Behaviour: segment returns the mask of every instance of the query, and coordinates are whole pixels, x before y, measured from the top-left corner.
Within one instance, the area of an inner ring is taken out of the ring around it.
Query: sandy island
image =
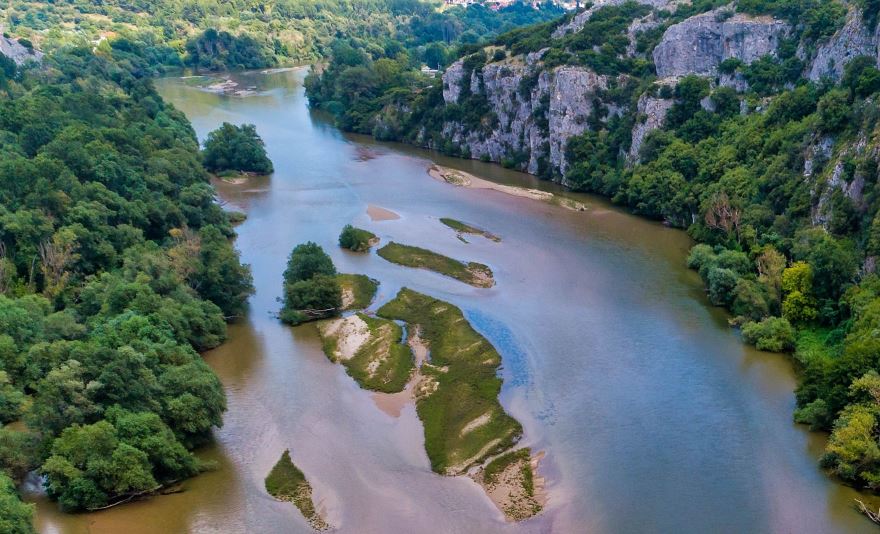
[[[387,209],[374,205],[370,204],[367,208],[367,213],[371,220],[372,221],[383,221],[400,219],[400,216],[396,213]]]
[[[475,176],[466,172],[433,164],[428,169],[428,174],[435,179],[460,187],[493,190],[514,196],[555,204],[574,211],[583,211],[587,209],[586,205],[580,202],[548,192],[521,187],[498,184]]]

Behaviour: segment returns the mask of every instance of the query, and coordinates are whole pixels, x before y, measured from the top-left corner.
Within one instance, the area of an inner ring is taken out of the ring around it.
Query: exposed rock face
[[[638,162],[640,149],[645,139],[650,132],[662,127],[669,109],[674,105],[674,100],[654,97],[644,93],[639,99],[637,104],[639,117],[644,117],[644,121],[637,121],[632,131],[632,138],[630,150],[627,156],[627,161],[630,165]]]
[[[731,8],[719,9],[695,16],[668,28],[661,41],[654,50],[653,55],[658,77],[694,75],[715,76],[721,62],[729,58],[735,58],[748,64],[766,55],[775,55],[779,42],[788,32],[790,28],[786,23],[769,17],[755,17],[743,14],[731,14]]]
[[[468,80],[461,60],[450,66],[444,75],[444,99],[447,105],[460,103],[463,85],[468,83],[472,94],[483,92],[497,119],[490,128],[469,129],[459,122],[449,122],[444,125],[443,135],[455,144],[467,149],[472,157],[498,162],[518,156],[523,161],[522,168],[534,174],[541,171],[564,175],[567,165],[564,157],[568,138],[583,133],[587,128],[587,120],[593,111],[593,99],[609,86],[607,77],[581,67],[564,66],[542,71],[537,54],[525,59],[520,58],[486,65],[474,71]],[[604,112],[610,114],[619,112],[612,106],[603,104]]]
[[[43,53],[38,51],[27,48],[21,45],[17,40],[0,36],[0,52],[14,61],[17,65],[21,65],[30,61],[34,61],[38,62],[42,60]]]
[[[845,25],[826,42],[819,47],[806,75],[811,81],[818,81],[824,77],[829,77],[837,81],[842,77],[846,64],[857,56],[867,56],[876,57],[880,66],[880,24],[874,32],[867,28],[864,22],[861,9],[856,7],[851,7],[849,11]]]

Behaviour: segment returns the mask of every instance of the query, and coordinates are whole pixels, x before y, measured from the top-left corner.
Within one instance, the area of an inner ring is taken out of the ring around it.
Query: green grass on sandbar
[[[488,266],[475,262],[465,263],[429,250],[417,247],[391,242],[378,250],[379,256],[393,263],[405,266],[430,270],[450,277],[476,287],[491,287],[494,283],[492,271]]]
[[[374,298],[378,288],[379,282],[364,275],[360,274],[337,274],[336,277],[344,296],[349,291],[354,300],[343,307],[342,310],[355,310],[364,309],[368,307]]]
[[[265,487],[268,493],[277,499],[291,502],[297,507],[312,526],[318,530],[323,530],[328,527],[316,510],[312,498],[312,489],[304,474],[291,460],[289,450],[285,450],[278,462],[274,466],[265,480]]]
[[[502,241],[500,237],[490,232],[470,225],[461,221],[449,218],[441,218],[440,221],[448,227],[454,230],[459,234],[469,234],[482,236],[493,241],[498,242]]]
[[[411,328],[418,324],[421,337],[430,349],[430,363],[422,364],[421,374],[436,384],[435,391],[417,395],[417,412],[424,425],[426,451],[434,471],[446,474],[459,474],[488,457],[510,448],[521,436],[522,428],[519,422],[505,412],[498,399],[502,383],[497,374],[501,361],[499,353],[484,337],[474,330],[457,307],[411,290],[403,288],[396,297],[378,310],[380,316],[407,322]]]

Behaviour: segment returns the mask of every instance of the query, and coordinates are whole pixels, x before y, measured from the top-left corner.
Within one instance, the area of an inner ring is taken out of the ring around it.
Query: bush
[[[290,309],[304,311],[330,311],[341,307],[341,290],[335,277],[321,274],[307,280],[298,281],[285,286],[285,306]]]
[[[12,534],[30,534],[35,531],[32,524],[33,512],[33,505],[26,504],[21,501],[17,495],[15,486],[12,480],[0,470],[0,532]]]
[[[786,319],[777,317],[769,317],[759,322],[750,322],[745,324],[742,329],[742,335],[746,342],[755,345],[757,349],[774,352],[784,352],[794,349],[795,335],[794,329]]]
[[[709,300],[715,305],[720,306],[729,306],[733,299],[733,292],[739,280],[739,278],[735,272],[729,269],[715,267],[709,270],[707,279]]]
[[[687,267],[691,269],[698,270],[703,266],[714,262],[716,258],[716,255],[712,247],[706,244],[698,244],[691,249],[687,258]]]
[[[363,229],[356,228],[349,224],[344,227],[339,237],[339,246],[357,252],[364,252],[368,250],[376,238],[375,234]]]
[[[760,284],[751,280],[744,279],[740,279],[735,288],[733,297],[733,301],[731,310],[735,316],[749,319],[754,321],[759,320],[769,315],[770,311],[766,292]]]
[[[880,445],[877,440],[878,414],[878,406],[860,404],[847,407],[835,424],[821,463],[845,481],[860,487],[866,487],[872,490],[880,489]]]

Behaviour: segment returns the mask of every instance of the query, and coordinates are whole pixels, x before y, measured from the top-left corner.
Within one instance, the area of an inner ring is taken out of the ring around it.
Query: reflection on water
[[[556,186],[488,164],[446,158],[408,147],[378,143],[362,136],[344,136],[306,108],[301,71],[239,75],[241,87],[257,86],[256,96],[244,98],[205,93],[175,78],[159,81],[160,92],[189,116],[200,138],[224,121],[255,124],[266,142],[277,173],[243,185],[217,184],[223,202],[248,213],[236,244],[253,270],[256,289],[248,318],[230,327],[230,341],[205,356],[225,384],[230,406],[214,445],[198,453],[217,468],[185,483],[186,491],[83,516],[60,515],[51,503],[35,495],[40,531],[64,533],[307,532],[309,527],[292,504],[275,502],[263,490],[263,478],[286,447],[314,485],[314,495],[329,521],[344,532],[802,532],[872,531],[871,525],[851,510],[853,491],[833,483],[815,466],[823,438],[791,423],[795,378],[784,356],[756,352],[742,345],[721,311],[708,307],[697,276],[682,266],[690,242],[683,233],[623,213],[594,198],[575,194],[591,208],[582,214],[494,191],[458,189],[427,177],[428,159],[500,182],[559,191]],[[547,453],[540,472],[547,478],[550,501],[545,514],[521,524],[507,524],[479,487],[467,478],[440,477],[430,472],[419,421],[411,404],[390,415],[323,354],[313,325],[287,329],[274,319],[286,257],[293,246],[309,239],[325,246],[342,272],[361,272],[381,281],[378,303],[389,300],[403,285],[460,305],[475,327],[498,347],[504,359],[503,405],[525,426],[525,443]],[[374,254],[351,254],[334,246],[341,227],[350,223],[369,229],[383,239],[424,246],[454,257],[485,263],[495,271],[497,287],[477,290],[435,274],[389,264]],[[476,238],[466,245],[438,220],[450,216],[504,236],[500,244]],[[399,219],[370,218],[369,205],[391,210]]]

